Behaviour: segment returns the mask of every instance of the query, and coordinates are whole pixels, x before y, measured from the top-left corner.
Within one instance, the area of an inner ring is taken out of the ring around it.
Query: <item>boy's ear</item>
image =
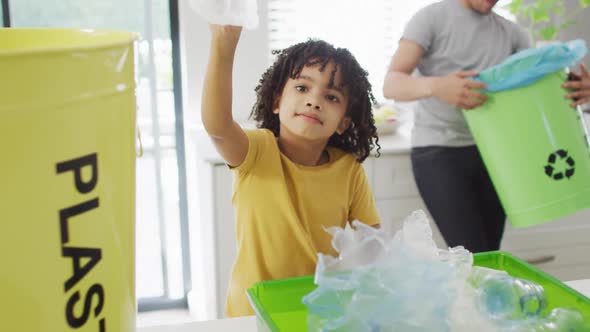
[[[340,135],[346,131],[350,126],[352,122],[352,120],[350,116],[347,116],[343,117],[336,131],[337,134]]]
[[[280,96],[281,95],[275,95],[274,97],[272,111],[275,114],[279,114]]]

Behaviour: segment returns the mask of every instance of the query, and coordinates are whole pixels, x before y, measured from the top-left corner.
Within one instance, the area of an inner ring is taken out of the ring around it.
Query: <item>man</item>
[[[479,71],[499,63],[515,52],[530,47],[531,43],[526,30],[491,11],[498,1],[486,0],[444,0],[425,7],[416,13],[405,28],[397,50],[392,59],[384,84],[384,96],[399,101],[417,101],[412,139],[411,159],[415,179],[421,195],[441,233],[449,246],[462,245],[474,253],[499,249],[504,229],[506,217],[477,149],[462,112],[479,106],[486,102],[486,96],[476,90],[486,88],[483,83],[470,80]],[[417,69],[419,75],[411,75]]]

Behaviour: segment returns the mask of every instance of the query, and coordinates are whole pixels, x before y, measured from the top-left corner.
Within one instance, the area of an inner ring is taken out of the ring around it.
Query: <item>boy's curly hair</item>
[[[279,116],[273,113],[276,98],[280,96],[288,79],[296,79],[300,74],[304,66],[311,66],[320,65],[320,71],[324,70],[327,64],[331,61],[336,64],[336,69],[331,73],[330,86],[334,85],[334,78],[337,70],[341,70],[342,88],[348,89],[348,102],[346,114],[351,117],[351,124],[347,130],[340,135],[335,132],[329,139],[328,146],[336,147],[355,155],[359,162],[363,162],[376,145],[378,154],[380,149],[372,112],[372,105],[376,104],[368,78],[368,74],[359,64],[352,54],[346,48],[337,48],[322,40],[310,39],[278,51],[273,51],[277,58],[273,65],[263,74],[255,90],[257,99],[250,116],[256,121],[259,128],[265,128],[271,130],[277,138],[280,130]]]

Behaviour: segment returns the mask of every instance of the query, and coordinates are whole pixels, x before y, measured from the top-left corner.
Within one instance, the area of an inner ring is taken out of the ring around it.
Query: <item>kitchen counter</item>
[[[234,331],[247,332],[256,332],[256,316],[248,316],[244,317],[201,322],[195,322],[180,324],[166,325],[140,328],[136,332],[230,332]],[[590,279],[584,279],[586,280],[581,280],[566,282],[566,284],[588,297],[590,297]]]

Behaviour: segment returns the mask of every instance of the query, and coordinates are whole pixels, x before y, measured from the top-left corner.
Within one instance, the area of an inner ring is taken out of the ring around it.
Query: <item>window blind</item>
[[[271,51],[281,49],[310,38],[320,38],[338,47],[345,47],[349,49],[363,67],[369,74],[369,78],[373,88],[373,92],[378,102],[386,101],[382,93],[383,81],[391,58],[396,48],[405,26],[411,17],[421,8],[437,1],[433,0],[414,0],[410,1],[392,0],[372,0],[368,1],[354,0],[268,0],[268,28],[270,47]],[[502,14],[507,14],[503,8],[510,0],[500,0],[495,9]],[[275,61],[271,52],[269,61]]]
[[[321,38],[337,47],[344,47],[349,49],[369,75],[375,97],[381,102],[385,100],[382,94],[383,81],[388,66],[404,27],[408,21],[419,8],[435,1],[431,0],[415,0],[410,2],[390,0],[373,0],[369,1],[351,0],[268,0],[268,31],[271,51],[281,49],[310,38]],[[270,53],[270,61],[275,60]]]

